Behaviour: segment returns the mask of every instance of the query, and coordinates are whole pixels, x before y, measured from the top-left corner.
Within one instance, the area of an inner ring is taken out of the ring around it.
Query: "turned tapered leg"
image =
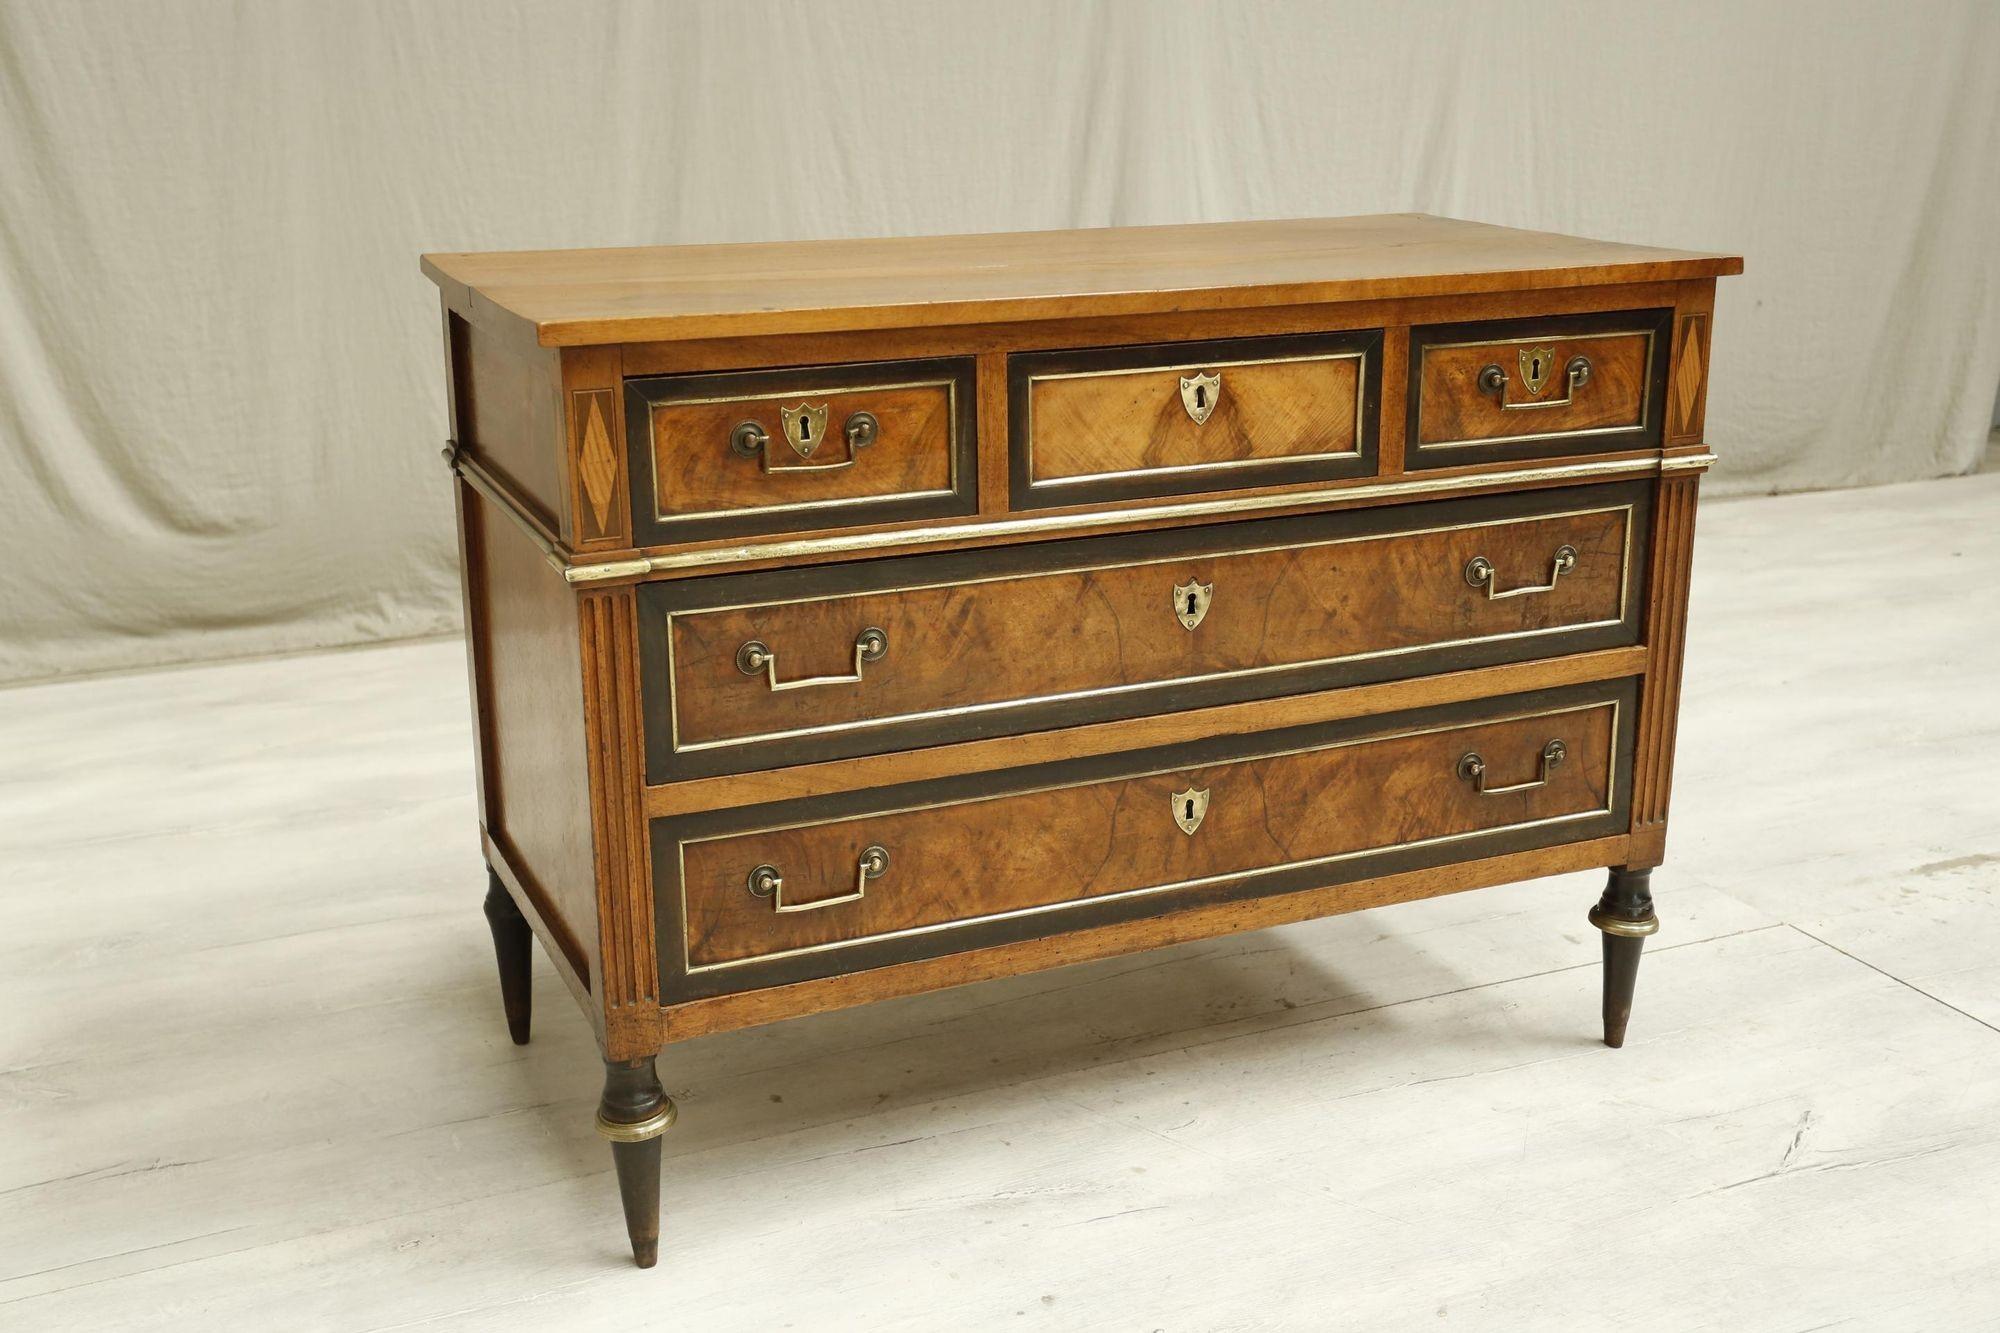
[[[657,1078],[653,1058],[627,1062],[606,1061],[606,1080],[597,1120],[598,1131],[611,1142],[624,1215],[637,1266],[648,1269],[657,1263],[661,1153],[660,1135],[673,1124],[678,1112]]]
[[[498,967],[503,1007],[511,1039],[519,1046],[529,1041],[532,1002],[531,981],[531,929],[497,876],[489,868],[489,886],[483,907],[492,933]]]
[[[1650,869],[1612,868],[1606,890],[1588,917],[1603,935],[1603,1020],[1605,1045],[1615,1048],[1623,1046],[1632,1005],[1640,957],[1645,937],[1659,930],[1650,892]]]

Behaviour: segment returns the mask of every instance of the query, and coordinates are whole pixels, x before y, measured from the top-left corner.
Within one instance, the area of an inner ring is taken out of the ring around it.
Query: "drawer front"
[[[649,775],[656,782],[1125,717],[1634,643],[1650,489],[1635,483],[761,574],[642,585],[639,596]]]
[[[960,779],[657,821],[652,835],[665,994],[693,995],[772,984],[1037,936],[1229,899],[1288,891],[1621,832],[1628,818],[1633,682],[1619,681],[1376,719],[1327,724]]]
[[[639,545],[969,514],[976,510],[975,398],[969,357],[709,375],[639,378],[626,381],[635,540]]]
[[[1373,331],[1015,354],[1009,358],[1011,485],[1013,507],[1032,508],[1348,477],[1375,473],[1382,333]]]
[[[1668,358],[1668,310],[1639,311],[1414,328],[1410,338],[1410,398],[1406,461],[1410,468],[1453,466],[1497,459],[1524,458],[1658,446]]]

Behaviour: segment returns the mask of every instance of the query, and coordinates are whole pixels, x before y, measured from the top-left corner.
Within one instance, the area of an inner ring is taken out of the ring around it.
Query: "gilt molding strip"
[[[655,572],[830,554],[890,554],[937,544],[1011,536],[1051,535],[1190,517],[1268,512],[1339,501],[1450,495],[1512,486],[1591,479],[1639,478],[1701,472],[1717,461],[1710,451],[1662,458],[1596,459],[1444,477],[1417,474],[1375,483],[1330,486],[1307,491],[1163,504],[1088,513],[1020,517],[874,532],[758,542],[605,561],[574,563],[550,533],[531,520],[510,489],[451,442],[444,451],[450,466],[517,523],[572,586],[639,578]]]
[[[1706,453],[1670,459],[1603,459],[1451,477],[1412,476],[1378,483],[1073,514],[1025,517],[867,533],[840,534],[804,539],[761,542],[567,566],[563,576],[573,584],[639,577],[656,572],[828,554],[887,553],[942,543],[1010,536],[1057,534],[1199,516],[1260,513],[1341,501],[1447,495],[1544,482],[1655,476],[1665,472],[1706,468],[1715,458]]]

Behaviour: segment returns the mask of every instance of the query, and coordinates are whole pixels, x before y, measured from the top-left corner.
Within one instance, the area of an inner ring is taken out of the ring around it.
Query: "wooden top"
[[[485,306],[528,325],[543,346],[820,332],[1400,298],[1714,277],[1742,272],[1740,257],[1598,241],[1416,214],[931,237],[425,255],[421,267],[457,305]]]

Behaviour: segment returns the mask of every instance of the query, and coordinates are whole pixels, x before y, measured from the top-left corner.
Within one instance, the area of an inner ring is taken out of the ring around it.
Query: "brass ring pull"
[[[884,847],[871,844],[858,857],[855,889],[850,893],[801,903],[784,902],[784,882],[782,874],[774,865],[762,864],[752,869],[746,879],[746,887],[753,896],[772,898],[775,913],[791,913],[807,911],[858,901],[865,897],[868,882],[883,875],[888,867],[889,855]]]
[[[854,641],[853,673],[845,675],[806,677],[780,682],[777,677],[777,653],[761,641],[751,639],[740,646],[735,656],[736,669],[747,675],[764,674],[770,691],[779,692],[816,686],[859,683],[863,680],[865,664],[883,659],[888,649],[886,633],[881,628],[871,627],[862,631]]]
[[[1502,410],[1526,410],[1572,406],[1575,393],[1589,381],[1593,369],[1587,356],[1577,355],[1570,358],[1565,367],[1567,390],[1564,396],[1558,399],[1512,402],[1506,400],[1508,376],[1499,364],[1487,364],[1479,373],[1477,382],[1480,389],[1499,398]],[[1521,355],[1524,382],[1531,394],[1539,392],[1547,374],[1543,371],[1539,380],[1531,367],[1534,352],[1524,350]]]
[[[1504,787],[1487,787],[1486,782],[1487,768],[1486,761],[1476,752],[1468,752],[1462,756],[1457,765],[1457,775],[1474,786],[1475,791],[1482,796],[1493,796],[1521,792],[1546,785],[1550,778],[1551,770],[1567,758],[1566,744],[1561,739],[1550,739],[1541,750],[1539,773],[1537,779]]]
[[[848,415],[841,432],[847,444],[847,456],[838,462],[809,463],[773,469],[770,458],[771,435],[757,422],[751,419],[741,422],[732,430],[729,440],[730,449],[739,456],[757,458],[764,473],[821,472],[843,469],[855,465],[858,451],[874,443],[879,433],[879,421],[872,413],[861,411]],[[786,441],[801,460],[808,460],[822,441],[827,413],[826,405],[814,407],[802,403],[798,408],[780,408]]]
[[[1521,586],[1502,592],[1497,590],[1497,571],[1492,562],[1483,556],[1474,557],[1465,567],[1464,576],[1466,582],[1475,588],[1484,587],[1489,601],[1549,592],[1555,589],[1561,576],[1574,570],[1579,555],[1573,546],[1564,543],[1553,555],[1549,578],[1546,584]]]

